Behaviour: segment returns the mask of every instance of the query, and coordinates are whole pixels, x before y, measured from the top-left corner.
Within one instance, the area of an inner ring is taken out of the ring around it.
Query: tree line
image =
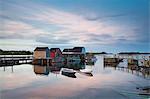
[[[8,51],[0,49],[0,55],[32,55],[34,53],[30,51],[20,50],[22,51],[10,50]]]

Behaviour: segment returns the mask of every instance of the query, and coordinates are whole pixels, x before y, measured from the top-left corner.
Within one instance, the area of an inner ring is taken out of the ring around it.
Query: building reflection
[[[63,66],[66,68],[72,69],[76,70],[85,69],[85,62],[80,62],[76,61],[78,62],[68,62]]]
[[[49,75],[49,73],[58,74],[60,74],[67,77],[76,78],[76,74],[75,76],[76,73],[83,75],[92,77],[93,76],[92,72],[92,68],[90,67],[94,66],[95,62],[90,61],[84,62],[79,61],[76,61],[72,62],[52,62],[51,65],[35,65],[33,66],[34,72],[35,74],[42,75]]]
[[[47,66],[34,65],[34,72],[35,74],[44,75],[49,75],[49,70]]]
[[[131,57],[127,56],[129,57],[122,58],[110,57],[112,58],[108,57],[106,58],[105,56],[104,61],[104,68],[110,67],[116,69],[114,70],[118,70],[134,74],[138,76],[140,76],[149,77],[150,73],[150,59],[142,59]]]

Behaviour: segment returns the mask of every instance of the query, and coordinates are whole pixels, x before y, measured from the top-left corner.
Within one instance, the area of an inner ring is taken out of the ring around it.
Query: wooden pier
[[[0,66],[11,66],[15,65],[24,64],[32,63],[33,57],[32,55],[0,55]]]
[[[122,62],[123,59],[115,58],[104,58],[104,66],[108,66],[106,65],[110,66],[115,67],[121,62]]]

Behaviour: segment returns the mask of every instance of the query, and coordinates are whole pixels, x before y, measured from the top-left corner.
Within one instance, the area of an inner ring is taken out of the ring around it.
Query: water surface
[[[92,76],[84,73],[79,72],[77,68],[75,74],[76,78],[66,76],[61,74],[61,71],[53,71],[49,69],[51,68],[46,69],[45,67],[35,66],[28,64],[18,65],[11,67],[6,67],[4,70],[4,67],[0,67],[0,98],[3,99],[139,99],[148,98],[148,96],[142,96],[138,95],[139,91],[135,88],[145,86],[149,86],[149,78],[136,73],[131,72],[133,71],[121,70],[117,68],[109,67],[104,67],[103,62],[103,56],[96,56],[98,60],[95,64],[89,64],[84,66],[83,64],[78,68],[83,69],[91,69],[92,71]],[[36,70],[42,73],[37,73],[35,72]],[[68,66],[72,66],[71,64]],[[44,71],[44,73],[41,72]]]

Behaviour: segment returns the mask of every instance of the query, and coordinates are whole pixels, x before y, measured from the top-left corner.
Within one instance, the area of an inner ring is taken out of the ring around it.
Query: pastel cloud
[[[139,28],[139,26],[135,25],[121,24],[117,21],[112,19],[114,18],[123,17],[130,17],[130,13],[120,13],[109,15],[107,16],[98,14],[95,12],[86,11],[84,15],[84,11],[82,14],[66,11],[64,9],[60,9],[49,5],[45,5],[41,3],[37,3],[32,1],[25,2],[23,3],[16,0],[11,2],[6,0],[6,1],[7,2],[3,1],[6,7],[4,7],[2,13],[0,13],[0,20],[4,20],[3,21],[4,26],[0,27],[0,39],[31,39],[35,41],[40,43],[51,44],[66,44],[73,45],[102,44],[104,45],[109,44],[116,44],[121,41],[125,43],[131,43],[129,42],[135,43],[140,42],[142,41],[147,42],[147,36],[143,36],[138,32],[140,31],[142,34],[141,27]],[[108,18],[109,20],[106,19]]]
[[[136,37],[133,31],[130,32],[129,30],[132,30],[132,28],[130,28],[127,30],[126,31],[127,27],[122,27],[115,24],[114,25],[110,25],[106,23],[102,23],[98,21],[90,21],[82,16],[77,15],[75,14],[62,11],[59,11],[55,9],[49,8],[45,8],[44,12],[41,14],[35,14],[34,19],[28,17],[27,19],[39,21],[46,22],[48,22],[48,24],[53,24],[63,28],[63,29],[58,30],[54,32],[54,35],[57,37],[65,37],[71,35],[76,38],[76,40],[80,42],[80,43],[84,43],[84,42],[89,40],[92,38],[89,35],[95,35],[100,37],[102,35],[107,35],[112,37],[113,38],[118,38],[123,36],[126,37],[127,40],[132,40],[137,38],[134,37]],[[91,36],[93,37],[95,36]],[[70,38],[72,38],[71,36]],[[90,42],[92,42],[91,40]],[[109,41],[108,43],[110,43]]]
[[[23,39],[24,38],[26,39],[29,38],[27,39],[34,38],[34,34],[35,35],[39,35],[44,33],[42,30],[35,28],[31,25],[29,24],[23,23],[25,22],[18,21],[4,20],[5,22],[3,27],[1,27],[0,32],[1,36],[0,34],[0,38],[21,38]],[[32,34],[33,36],[31,36]]]

